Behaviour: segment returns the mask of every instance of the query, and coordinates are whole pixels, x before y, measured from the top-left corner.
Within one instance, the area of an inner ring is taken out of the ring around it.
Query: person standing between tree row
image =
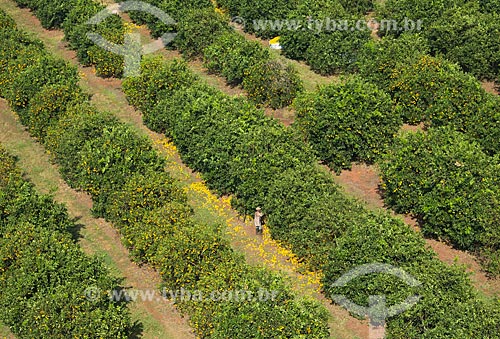
[[[254,222],[256,229],[256,234],[261,234],[263,233],[263,229],[262,224],[263,220],[262,219],[264,215],[261,211],[261,207],[257,207],[254,216]]]

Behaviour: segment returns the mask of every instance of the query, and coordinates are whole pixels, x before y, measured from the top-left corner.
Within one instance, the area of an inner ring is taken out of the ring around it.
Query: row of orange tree
[[[275,1],[261,0],[257,1],[219,0],[218,5],[229,12],[232,17],[238,17],[238,22],[244,22],[246,31],[264,38],[280,36],[284,55],[292,59],[303,60],[310,65],[313,70],[321,74],[349,73],[358,71],[358,51],[370,40],[370,31],[365,24],[356,25],[357,21],[366,22],[367,14],[373,13],[379,24],[378,35],[398,37],[405,33],[419,33],[427,43],[433,56],[443,56],[449,60],[458,63],[466,71],[481,79],[498,79],[500,70],[499,5],[497,0],[464,0],[440,1],[391,0],[378,3],[369,0],[353,1],[306,1],[302,0],[288,1]],[[344,30],[343,22],[348,24]]]
[[[438,1],[391,0],[378,5],[370,0],[352,2],[342,0],[329,2],[296,0],[275,2],[267,0],[247,1],[219,0],[215,3],[247,31],[265,38],[280,36],[284,55],[290,58],[305,61],[319,74],[350,73],[356,72],[363,66],[358,57],[359,52],[372,42],[365,15],[374,9],[380,26],[379,35],[397,37],[406,34],[418,33],[429,47],[429,52],[434,56],[442,55],[450,61],[458,63],[466,71],[479,78],[498,79],[500,62],[499,13],[498,6],[495,1],[464,0]],[[261,65],[273,60],[263,54],[264,50],[259,45],[261,60],[255,58],[256,45],[248,42],[243,43],[234,31],[230,30],[228,23],[230,17],[214,13],[214,3],[209,0],[148,0],[147,3],[157,6],[176,20],[178,25],[166,25],[153,15],[135,12],[130,15],[136,22],[148,24],[154,37],[158,37],[168,31],[178,31],[179,35],[174,43],[186,56],[202,56],[208,63],[212,62],[215,50],[219,56],[225,52],[219,41],[206,53],[203,48],[213,43],[222,31],[231,31],[232,39],[241,47],[231,52],[233,58],[242,61],[238,68],[256,66],[251,73],[256,73]],[[110,41],[119,44],[123,43],[123,34],[126,29],[117,15],[112,15],[99,25],[88,25],[87,20],[105,8],[91,0],[70,0],[62,4],[52,0],[16,0],[19,5],[32,8],[46,28],[62,27],[71,46],[76,50],[81,61],[95,66],[102,76],[121,76],[123,69],[123,58],[101,50],[92,44],[85,34],[90,30],[100,34]],[[279,107],[290,103],[286,96],[277,104],[255,96],[259,103]],[[301,88],[299,84],[287,89],[292,95]],[[234,84],[238,80],[230,76],[227,81]],[[252,86],[242,86],[252,94]],[[294,72],[286,74],[294,81]],[[230,71],[217,71],[225,76]],[[283,94],[276,92],[275,97]]]
[[[495,79],[499,76],[500,51],[498,6],[495,1],[464,0],[444,1],[391,0],[378,5],[369,0],[355,1],[289,1],[244,1],[220,0],[215,2],[218,7],[227,12],[238,23],[243,24],[243,29],[260,37],[269,38],[280,36],[284,55],[290,58],[304,61],[310,65],[313,70],[321,74],[348,73],[357,72],[364,62],[358,59],[359,51],[371,42],[371,31],[367,24],[366,15],[373,10],[380,25],[378,35],[398,37],[405,34],[419,34],[429,47],[429,52],[434,56],[442,55],[450,61],[458,63],[466,71],[479,78]],[[213,41],[219,32],[210,29],[213,25],[205,26],[206,21],[192,20],[190,12],[194,9],[204,12],[206,19],[214,4],[208,0],[180,2],[173,0],[156,1],[150,0],[149,2],[162,8],[181,22],[185,21],[187,25],[198,33],[201,41]],[[166,27],[150,16],[139,15],[140,21],[148,23],[153,33],[160,34]],[[181,46],[186,44],[179,40]]]
[[[497,236],[500,225],[497,216],[499,183],[497,177],[500,129],[500,100],[497,95],[487,93],[475,77],[493,79],[498,73],[500,41],[498,37],[498,12],[494,1],[425,1],[417,3],[410,1],[387,1],[381,13],[402,22],[407,15],[411,20],[424,19],[421,35],[401,34],[396,38],[391,34],[379,41],[367,44],[360,58],[360,71],[363,76],[377,83],[392,96],[395,108],[405,122],[412,124],[423,123],[429,134],[406,135],[399,137],[381,162],[381,166],[387,204],[400,212],[410,212],[420,219],[423,231],[428,235],[448,241],[456,247],[478,254],[484,268],[492,275],[500,274],[500,243]]]
[[[15,159],[0,145],[0,308],[0,321],[9,327],[18,338],[65,338],[70,337],[93,338],[127,338],[134,331],[125,302],[111,301],[106,294],[94,295],[92,299],[86,298],[86,289],[90,287],[104,291],[120,287],[121,281],[111,275],[101,259],[85,255],[76,242],[77,227],[68,214],[64,206],[54,202],[52,197],[38,194],[33,185],[23,178],[21,171],[16,167]],[[15,22],[3,12],[0,12],[0,60],[2,96],[9,90],[11,82],[6,80],[12,76],[5,73],[12,71],[12,60],[19,57],[25,61],[15,64],[18,71],[26,67],[30,56],[40,56],[42,52],[41,44],[15,29]]]
[[[397,304],[415,293],[423,297],[416,307],[391,319],[387,327],[392,337],[419,338],[454,337],[466,334],[473,337],[498,337],[500,306],[496,300],[486,300],[477,294],[463,268],[443,264],[427,247],[422,237],[402,222],[386,213],[369,211],[361,204],[347,197],[335,184],[331,175],[316,164],[314,153],[298,132],[283,126],[243,98],[232,98],[209,86],[195,76],[182,61],[166,62],[160,58],[148,58],[142,62],[141,76],[125,79],[124,89],[130,103],[142,111],[145,123],[155,131],[164,133],[174,141],[183,159],[191,168],[202,173],[210,187],[221,194],[232,194],[234,207],[247,214],[257,205],[263,206],[268,216],[268,223],[273,237],[288,245],[299,257],[313,268],[324,272],[324,292],[345,295],[360,305],[367,305],[368,296],[384,294],[390,304]],[[409,287],[402,282],[384,275],[358,277],[342,288],[332,286],[333,282],[349,270],[362,264],[380,262],[403,268],[423,283],[418,287]]]
[[[454,64],[441,58],[431,57],[429,53],[435,53],[432,41],[423,36],[405,33],[394,39],[391,34],[379,41],[369,41],[361,47],[351,65],[366,79],[377,84],[379,88],[360,79],[349,80],[343,84],[333,84],[320,89],[315,93],[300,94],[295,103],[298,115],[296,125],[311,144],[318,157],[336,171],[350,167],[353,161],[374,162],[388,149],[401,122],[414,123],[424,122],[426,126],[452,125],[458,131],[464,132],[478,142],[488,154],[493,155],[498,151],[498,109],[500,102],[495,96],[486,93],[475,78],[463,72]],[[269,61],[269,53],[256,43],[247,41],[228,26],[224,17],[213,10],[213,4],[208,1],[178,3],[174,1],[152,2],[174,15],[180,22],[177,28],[179,34],[175,44],[187,58],[202,55],[209,70],[224,75],[230,84],[243,83],[249,91],[249,96],[259,102],[265,102],[275,108],[291,102],[299,90],[300,85],[292,70],[284,71],[280,63]],[[305,6],[301,2],[289,6],[303,15],[322,12],[324,19],[335,17],[345,17],[346,12],[341,3],[332,3],[330,8],[315,3]],[[293,42],[295,49],[302,51],[308,50],[300,43],[319,43],[324,40],[308,30],[289,31],[283,37],[285,46]],[[482,252],[487,262],[496,257],[496,245],[485,251],[480,242],[464,247],[461,239],[453,237],[451,242],[461,248]],[[447,3],[443,2],[426,15],[438,19],[450,11],[466,4],[461,1]],[[140,22],[147,23],[157,35],[163,27],[155,18],[134,12],[131,16]],[[450,223],[461,224],[464,216],[454,214],[445,206],[451,202],[443,197],[439,213],[445,213]],[[408,210],[425,220],[433,230],[449,227],[437,222],[415,207]],[[396,10],[395,3],[389,2],[381,13],[392,14],[402,26],[405,18],[397,15],[408,12]],[[418,20],[419,15],[423,15],[429,4],[420,3],[409,19]],[[315,63],[322,59],[317,55],[339,56],[343,53],[327,53],[323,51],[312,55]],[[358,14],[371,8],[371,4],[365,4],[356,10]],[[222,6],[237,12],[236,5],[222,2]],[[256,5],[250,17],[263,15]],[[396,103],[391,106],[385,90]],[[473,217],[482,220],[481,212],[477,211]],[[459,43],[467,47],[472,43],[467,40]],[[286,53],[295,53],[293,48],[285,48]],[[389,190],[386,201],[393,201]],[[487,39],[494,47],[496,39]],[[435,32],[434,26],[424,32]],[[394,181],[386,172],[385,179]],[[437,162],[425,162],[428,167]],[[487,4],[482,4],[480,9],[485,10]],[[485,47],[477,47],[481,50],[490,50]],[[486,31],[491,32],[492,27],[488,26]],[[336,49],[343,44],[335,43]],[[396,209],[398,204],[389,204]],[[479,61],[470,63],[481,65]],[[297,20],[301,17],[290,17]]]
[[[194,220],[192,208],[187,204],[187,197],[179,182],[171,178],[164,168],[164,160],[153,150],[150,140],[137,134],[131,127],[118,121],[113,115],[100,112],[90,103],[89,96],[79,88],[76,68],[48,54],[40,41],[34,40],[8,24],[2,29],[0,55],[0,78],[3,86],[0,95],[5,97],[24,125],[49,150],[63,177],[71,187],[87,192],[93,197],[93,214],[113,222],[122,235],[122,239],[136,261],[149,264],[160,272],[165,289],[175,291],[183,289],[198,297],[175,300],[180,310],[190,316],[190,322],[196,334],[202,338],[290,338],[294,337],[329,338],[328,313],[320,304],[305,297],[297,296],[279,274],[262,268],[248,265],[242,255],[234,251],[221,225],[200,223]],[[254,297],[250,300],[239,298],[213,299],[211,293],[227,293],[231,291],[251,291]],[[63,324],[54,321],[53,326],[85,326],[67,321]],[[120,337],[104,335],[88,335],[88,337]],[[25,329],[30,330],[30,324],[24,323]],[[264,297],[268,294],[275,294],[274,298]],[[12,201],[17,207],[22,202]]]
[[[111,301],[105,294],[92,296],[92,300],[86,297],[87,288],[106,291],[120,288],[120,279],[113,277],[101,259],[86,256],[76,242],[74,236],[76,226],[68,215],[65,207],[54,202],[52,197],[38,194],[31,183],[24,180],[12,157],[0,145],[0,289],[1,322],[9,327],[17,338],[65,338],[69,336],[87,338],[128,338],[134,329],[125,302]]]
[[[424,232],[428,235],[448,241],[458,248],[471,251],[478,254],[488,272],[494,275],[499,275],[499,242],[495,235],[500,227],[495,214],[498,209],[495,194],[499,188],[495,173],[498,163],[500,128],[500,100],[497,95],[487,93],[473,76],[462,71],[459,66],[439,57],[433,57],[428,54],[430,48],[422,37],[411,35],[403,35],[397,39],[386,37],[366,49],[361,57],[365,66],[360,70],[364,77],[379,84],[393,98],[393,111],[400,115],[403,121],[412,124],[423,123],[430,135],[404,136],[397,139],[384,158],[379,158],[385,187],[384,194],[388,205],[400,212],[410,212],[420,219]]]
[[[254,1],[219,0],[217,2],[220,7],[228,10],[231,16],[241,18],[237,20],[244,22],[244,30],[263,38],[281,37],[282,52],[287,57],[297,60],[305,61],[315,72],[326,75],[342,72],[352,73],[356,68],[357,53],[364,43],[370,39],[370,31],[366,29],[362,30],[352,29],[359,20],[364,21],[364,15],[374,8],[374,2],[370,0],[352,1],[337,0],[339,1],[303,0],[287,1],[283,0],[275,1],[262,0]]]
[[[178,23],[167,24],[156,16],[144,12],[130,11],[131,18],[140,24],[148,24],[154,37],[159,37],[166,32],[174,31],[178,34],[170,47],[177,47],[187,59],[201,56],[209,70],[225,77],[230,85],[241,85],[255,102],[275,109],[289,105],[303,86],[295,68],[272,57],[266,49],[256,42],[249,42],[237,33],[228,24],[229,18],[214,10],[213,4],[210,0],[194,1],[151,1],[146,2],[156,6],[165,13],[175,19]],[[104,77],[122,77],[124,67],[124,58],[96,46],[88,37],[87,33],[97,33],[109,42],[120,45],[124,43],[124,36],[127,30],[122,19],[116,14],[111,14],[99,24],[90,24],[89,20],[106,8],[92,0],[70,0],[61,5],[59,1],[49,0],[15,0],[21,6],[27,6],[33,10],[45,28],[63,28],[65,37],[72,49],[76,50],[79,60],[82,64],[95,66],[97,74]]]
[[[16,0],[17,4],[22,7],[27,7],[34,11],[36,15],[40,20],[43,27],[48,29],[61,28],[64,30],[66,40],[71,48],[76,51],[78,59],[83,65],[95,67],[97,74],[103,77],[119,77],[123,75],[124,63],[124,57],[105,50],[95,44],[87,36],[88,33],[95,33],[100,35],[109,42],[121,45],[124,43],[124,37],[127,30],[121,18],[117,14],[112,14],[107,17],[99,24],[89,22],[90,19],[105,9],[107,7],[92,0],[69,0],[64,2],[48,0]]]
[[[453,62],[457,63],[466,71],[481,79],[498,79],[500,68],[500,41],[499,34],[500,26],[499,22],[500,14],[498,0],[457,0],[447,1],[441,0],[437,1],[431,0],[418,1],[408,0],[388,0],[377,9],[377,17],[394,20],[402,30],[391,30],[380,31],[382,35],[398,36],[404,32],[405,21],[421,22],[421,28],[419,32],[429,45],[431,54],[435,56],[441,55]]]
[[[8,327],[17,338],[62,338],[73,337],[96,338],[128,338],[133,329],[126,303],[112,300],[105,294],[88,297],[87,288],[103,291],[120,288],[121,280],[112,276],[102,260],[85,255],[74,238],[76,226],[69,216],[64,206],[53,202],[52,197],[38,194],[31,183],[24,179],[13,158],[0,145],[0,289],[0,305],[2,309],[0,321]]]
[[[389,36],[365,45],[359,56],[359,70],[361,75],[322,87],[313,92],[300,94],[294,104],[297,112],[297,119],[294,125],[312,146],[318,158],[337,171],[350,168],[352,162],[381,163],[386,203],[397,211],[414,214],[421,222],[426,235],[443,239],[460,249],[476,252],[490,274],[499,275],[499,243],[495,235],[500,226],[496,217],[496,197],[489,192],[498,192],[498,181],[493,177],[498,161],[500,130],[500,99],[495,95],[487,93],[475,77],[462,71],[459,66],[441,58],[430,56],[426,40],[419,35],[405,34],[396,39]],[[422,123],[432,137],[394,138],[403,122],[411,124]],[[465,142],[475,150],[476,157],[467,157],[466,153],[459,155]],[[466,165],[456,167],[454,162],[462,163],[466,157]],[[465,180],[471,184],[464,185]]]
[[[205,19],[214,5],[226,12],[236,22],[243,25],[245,31],[264,38],[280,37],[284,55],[292,59],[305,61],[315,71],[323,75],[357,72],[364,63],[358,59],[360,50],[372,42],[368,16],[372,11],[379,25],[378,35],[397,37],[406,34],[419,34],[429,47],[429,53],[434,56],[443,56],[452,62],[458,63],[464,70],[481,79],[498,79],[500,69],[499,6],[497,0],[469,0],[437,1],[391,0],[379,3],[370,0],[352,1],[309,1],[299,0],[289,1],[281,0],[277,1],[261,0],[257,1],[223,0],[214,1],[204,0],[181,1],[177,0],[147,0],[171,14],[180,22],[184,21],[204,38],[209,37],[208,42],[216,38],[218,32],[209,30],[214,26],[202,26],[208,22],[193,21],[189,12],[195,9],[205,13]],[[140,22],[147,22],[152,30],[153,34],[159,35],[167,28],[150,16],[139,14]]]
[[[175,27],[165,27],[165,24],[156,18],[143,13],[131,12],[131,18],[140,24],[147,24],[154,36],[160,36],[163,32],[174,29],[177,33],[172,46],[178,49],[186,59],[201,58],[210,72],[220,75],[226,78],[227,83],[233,86],[241,85],[251,99],[258,104],[277,109],[290,104],[303,87],[302,82],[294,68],[274,57],[260,43],[248,40],[234,30],[229,24],[229,17],[220,11],[215,11],[214,5],[210,0],[198,1],[154,1],[148,0],[147,2],[158,7],[166,13],[173,16],[178,23]]]

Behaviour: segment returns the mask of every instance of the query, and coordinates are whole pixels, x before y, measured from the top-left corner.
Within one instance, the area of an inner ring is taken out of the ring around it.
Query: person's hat
[[[257,207],[256,210],[259,211],[262,209],[259,207]]]

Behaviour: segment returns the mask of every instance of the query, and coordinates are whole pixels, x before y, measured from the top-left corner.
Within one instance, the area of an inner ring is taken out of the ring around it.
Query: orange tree
[[[478,144],[469,140],[464,134],[448,128],[431,129],[426,133],[409,134],[400,138],[381,165],[386,203],[400,213],[412,213],[423,221],[421,226],[424,233],[450,242],[461,249],[481,252],[483,248],[497,250],[500,237],[498,221],[500,180],[497,161],[483,152]]]
[[[37,62],[27,67],[15,76],[5,96],[9,103],[19,115],[23,124],[28,124],[30,119],[28,105],[31,100],[44,86],[64,83],[70,86],[75,86],[78,80],[76,67],[71,67],[65,62],[47,55],[43,55],[38,58]]]
[[[32,65],[35,60],[45,54],[42,50],[42,45],[40,41],[36,41],[29,37],[24,32],[14,31],[0,30],[0,34],[4,35],[8,35],[8,37],[2,37],[3,44],[0,47],[0,68],[2,72],[0,76],[0,94],[2,97],[6,97],[10,88],[10,85],[20,70],[26,69],[28,66]]]
[[[15,21],[13,18],[3,11],[0,11],[0,27],[2,30],[7,29],[5,32],[13,32],[13,31],[17,26]]]
[[[478,3],[472,2],[460,8],[446,11],[439,19],[432,23],[425,32],[425,37],[428,39],[432,54],[442,55],[451,61],[456,62],[466,71],[479,78],[493,79],[499,74],[500,56],[500,33],[499,15],[490,13],[480,13]]]
[[[365,43],[359,53],[356,67],[362,77],[376,84],[381,89],[385,91],[389,90],[391,79],[391,75],[395,68],[402,64],[412,64],[430,51],[427,40],[420,35],[411,33],[406,33],[396,38],[390,36],[386,36],[379,40],[371,40]]]
[[[480,84],[475,78],[462,72],[458,65],[449,62],[440,58],[423,55],[413,63],[407,64],[401,64],[393,70],[391,77],[390,92],[401,111],[406,122],[415,123],[423,121],[428,124],[441,125],[452,123],[456,125],[462,125],[467,116],[473,114],[484,101],[485,93]]]
[[[106,7],[91,0],[73,0],[61,2],[56,0],[16,0],[18,4],[34,10],[35,14],[41,21],[42,25],[46,28],[63,28],[65,35],[65,39],[68,41],[71,48],[75,49],[79,60],[86,65],[95,65],[98,76],[109,77],[120,77],[123,72],[123,57],[104,50],[100,47],[95,46],[93,42],[87,37],[87,33],[92,32],[100,34],[105,39],[117,44],[123,44],[123,38],[125,33],[125,29],[122,20],[116,15],[112,15],[98,25],[90,25],[87,21]]]
[[[291,65],[271,58],[267,50],[255,42],[249,42],[237,33],[229,26],[225,17],[211,9],[198,9],[188,11],[182,18],[178,26],[178,33],[175,44],[185,57],[190,58],[201,55],[210,71],[214,71],[224,76],[229,84],[235,84],[242,83],[243,88],[247,91],[249,97],[257,103],[265,105],[275,109],[289,105],[298,93],[302,90],[303,84],[296,71]]]
[[[391,143],[394,135],[402,124],[401,118],[393,109],[391,97],[375,85],[367,82],[357,76],[339,84],[333,84],[319,88],[317,91],[308,93],[298,97],[294,104],[297,114],[297,118],[294,126],[302,132],[317,154],[319,158],[337,172],[350,168],[352,162],[374,162],[385,150]]]
[[[30,104],[28,116],[29,121],[27,123],[31,134],[37,138],[43,141],[46,135],[47,129],[52,122],[57,121],[59,117],[65,114],[68,108],[75,104],[79,104],[80,102],[89,99],[76,84],[56,84],[54,85],[46,85],[30,100]]]
[[[85,299],[85,288],[92,287],[105,291],[119,286],[119,280],[110,275],[102,260],[86,256],[77,244],[72,236],[75,226],[63,206],[54,202],[51,197],[38,194],[31,183],[24,180],[12,157],[0,146],[0,257],[0,287],[2,291],[0,295],[0,305],[4,311],[0,315],[0,319],[19,338],[47,337],[56,338],[64,338],[68,336],[87,337],[127,338],[132,331],[132,324],[125,304],[109,300],[105,293],[96,296],[95,300]]]
[[[290,105],[294,99],[303,89],[303,83],[296,70],[292,65],[284,63],[278,60],[265,60],[255,64],[251,67],[245,70],[244,74],[243,87],[248,94],[249,99],[255,103],[264,105],[272,108],[277,109]]]
[[[370,33],[368,29],[362,30],[355,29],[357,20],[362,18],[358,15],[354,15],[337,2],[325,5],[323,2],[313,1],[311,5],[307,2],[302,3],[294,10],[289,13],[287,19],[290,23],[290,27],[284,28],[280,35],[280,43],[283,48],[284,55],[291,58],[305,61],[310,65],[312,70],[323,75],[329,75],[339,73],[348,73],[356,70],[356,62],[358,53],[363,44],[370,39]]]
[[[177,35],[174,42],[176,46],[183,55],[188,58],[192,58],[202,55],[205,48],[209,46],[222,34],[230,31],[231,27],[227,23],[226,18],[217,12],[209,9],[194,9],[188,11],[180,20],[177,27]]]
[[[122,76],[124,63],[123,56],[107,51],[96,45],[87,36],[88,33],[96,33],[100,35],[107,41],[120,45],[124,44],[124,38],[126,31],[122,19],[116,14],[110,16],[98,25],[90,25],[86,22],[105,8],[105,7],[91,0],[78,0],[66,17],[63,23],[63,29],[65,34],[65,38],[68,42],[71,48],[76,51],[79,61],[85,65],[95,65],[98,76],[109,77],[118,77]]]
[[[497,95],[491,94],[487,94],[485,101],[474,114],[468,116],[463,126],[458,129],[464,131],[482,146],[483,151],[490,155],[494,155],[500,153],[500,147],[497,141],[500,140],[500,127],[498,123],[500,120],[500,99]]]
[[[54,124],[47,134],[46,143],[50,148],[59,163],[64,164],[61,170],[66,180],[74,187],[91,193],[94,200],[93,211],[99,215],[103,215],[107,198],[113,192],[120,188],[125,182],[128,175],[148,169],[159,170],[163,169],[163,164],[145,138],[139,138],[128,126],[118,123],[115,118],[105,114],[99,114],[91,107],[84,105],[70,111],[67,115]]]
[[[91,192],[94,201],[93,210],[98,215],[102,215],[108,195],[121,187],[125,183],[127,176],[149,169],[155,171],[163,170],[164,164],[145,137],[140,138],[129,126],[118,124],[111,127],[104,126],[99,137],[85,141],[80,151],[76,168],[72,169],[75,174],[75,187]]]
[[[262,48],[262,47],[257,41],[249,41],[242,36],[233,32],[227,32],[217,37],[213,44],[207,47],[203,53],[203,58],[206,66],[209,71],[224,76],[229,84],[236,85],[242,83],[245,77],[245,72],[249,69],[265,60],[271,59],[268,50]],[[250,70],[248,73],[252,73]]]

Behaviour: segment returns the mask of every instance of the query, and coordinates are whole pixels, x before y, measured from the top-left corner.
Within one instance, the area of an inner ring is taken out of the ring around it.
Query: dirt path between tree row
[[[187,189],[191,204],[195,209],[197,217],[223,221],[228,228],[234,247],[245,253],[248,262],[263,264],[272,269],[282,272],[289,277],[294,288],[301,293],[318,298],[328,309],[332,317],[330,324],[332,337],[341,339],[368,338],[368,329],[367,322],[358,320],[352,317],[342,308],[333,305],[323,296],[319,292],[319,275],[309,272],[297,273],[303,269],[291,252],[283,248],[276,242],[271,239],[267,232],[261,237],[256,235],[253,227],[249,221],[243,222],[230,207],[228,199],[220,199],[216,197],[208,190],[199,177],[183,165],[175,148],[161,135],[148,130],[142,123],[142,119],[139,113],[129,106],[121,89],[121,79],[104,79],[96,77],[94,69],[78,66],[82,77],[81,86],[93,95],[92,101],[99,109],[112,112],[123,121],[134,126],[139,133],[149,136],[153,141],[156,148],[167,158],[169,170],[173,176],[182,179]],[[78,65],[74,52],[68,50],[62,40],[64,34],[60,31],[48,31],[42,28],[37,20],[29,10],[17,8],[11,0],[0,0],[0,8],[4,9],[15,18],[20,28],[33,33],[46,44],[47,48],[53,53],[69,61],[73,64]],[[128,261],[126,251],[120,244],[119,235],[113,230],[111,225],[106,224],[109,229],[109,237],[117,242],[122,250],[122,257],[124,261]],[[38,154],[45,156],[43,149],[40,145],[34,145],[31,152],[26,148],[14,154],[24,157],[23,152],[32,153],[29,159]],[[68,204],[78,206],[84,203],[91,204],[90,198],[83,194],[75,192],[83,200],[80,204],[77,200]],[[101,247],[107,250],[112,245],[101,242],[101,238],[97,237],[94,246]],[[149,271],[145,268],[136,268],[147,271],[152,281],[159,282],[158,277],[155,272]],[[43,182],[44,173],[33,173],[33,179],[38,176]],[[124,270],[121,274],[127,276],[134,273]],[[169,50],[164,53],[174,53]],[[2,114],[2,121],[6,115]],[[158,311],[151,308],[151,312]],[[60,183],[64,187],[65,183]]]
[[[10,331],[8,327],[0,323],[0,338],[5,339],[15,339],[15,337]]]

